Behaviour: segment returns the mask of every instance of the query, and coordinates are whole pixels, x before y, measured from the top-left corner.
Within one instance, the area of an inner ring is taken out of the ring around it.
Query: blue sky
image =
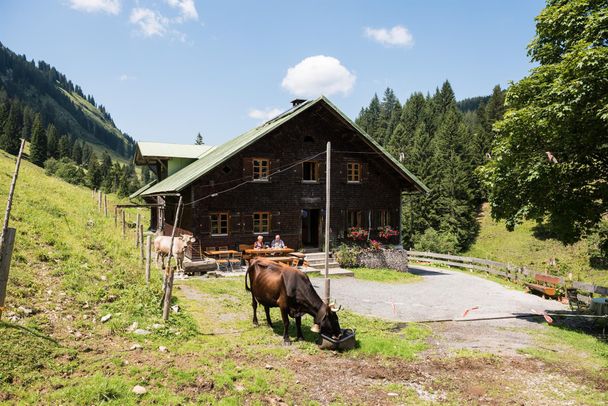
[[[496,83],[504,86],[525,76],[531,67],[525,48],[534,35],[534,18],[545,5],[542,0],[382,1],[228,1],[174,0],[3,0],[0,4],[0,41],[15,52],[50,63],[107,108],[119,128],[138,140],[191,143],[200,131],[209,145],[224,142],[290,106],[289,101],[296,97],[310,98],[324,93],[353,120],[375,93],[381,94],[387,86],[393,88],[402,102],[414,91],[432,92],[446,79],[450,80],[458,99],[488,94]]]

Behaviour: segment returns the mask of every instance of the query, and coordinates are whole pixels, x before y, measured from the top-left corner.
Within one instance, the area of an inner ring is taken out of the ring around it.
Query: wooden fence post
[[[163,320],[167,321],[169,317],[172,295],[173,284],[174,278],[174,274],[171,267],[171,260],[173,252],[173,246],[175,235],[175,231],[179,223],[180,217],[182,210],[182,205],[183,197],[180,195],[173,224],[168,256],[167,266],[164,288],[165,286],[163,301]]]
[[[122,222],[122,235],[123,239],[126,238],[126,222],[125,213],[124,209],[121,210]]]
[[[2,237],[4,241],[1,245],[0,260],[0,318],[4,309],[10,266],[14,243],[16,230],[13,228],[7,228],[3,236]]]
[[[118,223],[118,217],[117,213],[118,207],[116,206],[114,206],[114,220],[115,228],[117,227]]]
[[[144,227],[143,224],[140,224],[138,231],[138,239],[140,242],[139,246],[140,248],[140,258],[142,261],[143,263],[144,259],[144,250],[143,235],[143,231]]]
[[[151,236],[149,235],[147,236],[146,237],[146,255],[145,268],[145,272],[146,284],[149,285],[150,276],[151,256]]]
[[[141,220],[141,214],[139,213],[137,213],[136,220],[135,239],[135,246],[138,247],[139,247],[140,243],[140,237],[139,233]]]
[[[107,198],[107,194],[104,194],[104,213],[105,217],[108,217],[108,209]]]
[[[98,209],[100,213],[102,210],[102,198],[103,192],[100,190],[98,193]]]

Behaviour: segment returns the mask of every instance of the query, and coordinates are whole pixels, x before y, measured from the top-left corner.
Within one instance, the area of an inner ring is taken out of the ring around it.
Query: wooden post
[[[107,194],[104,194],[104,213],[105,217],[108,217],[108,209],[107,198]]]
[[[141,214],[139,213],[137,213],[136,220],[135,239],[135,246],[138,247],[139,247],[140,243],[140,237],[139,233],[141,220]]]
[[[171,265],[172,251],[176,228],[180,218],[182,207],[182,196],[180,195],[177,208],[175,217],[173,223],[168,258],[167,268],[164,297],[163,316],[163,320],[168,320],[170,307],[171,303],[174,274],[172,270]]]
[[[0,318],[1,318],[5,303],[6,293],[11,260],[14,244],[16,230],[13,228],[7,228],[2,237],[4,240],[0,248],[1,249],[0,254]]]
[[[146,237],[146,255],[145,268],[145,272],[146,284],[149,285],[150,276],[151,256],[151,236],[149,235],[147,236]]]
[[[98,209],[100,213],[102,210],[102,198],[103,192],[100,190],[98,194]]]
[[[143,263],[144,259],[144,252],[143,233],[143,228],[144,228],[143,224],[140,224],[138,231],[138,238],[140,242],[139,246],[140,248],[140,258],[142,261]]]
[[[122,235],[123,239],[126,238],[126,222],[125,213],[124,209],[121,209],[122,223]]]
[[[0,232],[0,261],[3,250],[2,252],[2,248],[4,241],[3,235],[7,232],[9,222],[10,214],[12,206],[12,202],[19,170],[22,156],[25,144],[25,139],[21,139],[21,143],[18,155],[16,161],[15,168],[12,179],[7,200],[7,204],[2,228]]]
[[[115,228],[117,227],[118,223],[118,213],[117,215],[118,208],[116,205],[114,208],[114,220]]]
[[[324,300],[326,304],[329,304],[330,296],[330,281],[328,276],[329,262],[330,225],[330,195],[331,161],[331,143],[327,141],[326,162],[326,196],[325,219],[325,239],[324,243],[325,255],[324,280]]]

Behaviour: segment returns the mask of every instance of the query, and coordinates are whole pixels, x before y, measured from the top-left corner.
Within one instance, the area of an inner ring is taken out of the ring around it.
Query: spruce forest
[[[475,172],[490,156],[493,138],[492,125],[504,116],[504,91],[497,85],[489,97],[479,97],[457,101],[450,83],[446,81],[433,95],[424,95],[419,92],[412,94],[402,105],[394,91],[387,87],[381,99],[375,94],[367,107],[362,108],[355,122],[398,159],[430,188],[431,192],[426,195],[414,195],[406,197],[402,212],[402,221],[404,233],[404,246],[418,249],[445,252],[455,252],[467,249],[475,239],[479,226],[477,215],[486,196]]]
[[[97,103],[92,95],[85,95],[81,87],[75,84],[52,66],[43,61],[28,61],[25,55],[17,55],[0,43],[0,148],[12,154],[18,154],[21,137],[29,141],[29,158],[32,163],[45,168],[47,174],[53,174],[73,184],[82,185],[127,196],[149,180],[151,173],[146,167],[139,178],[131,161],[135,143],[131,137],[117,129],[111,116],[104,106]]]

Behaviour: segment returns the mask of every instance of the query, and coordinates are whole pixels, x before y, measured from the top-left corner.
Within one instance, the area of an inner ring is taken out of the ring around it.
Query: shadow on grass
[[[0,328],[9,328],[17,330],[31,334],[31,335],[48,341],[58,346],[62,345],[56,340],[47,335],[43,334],[39,332],[34,329],[23,326],[17,324],[0,321]]]

